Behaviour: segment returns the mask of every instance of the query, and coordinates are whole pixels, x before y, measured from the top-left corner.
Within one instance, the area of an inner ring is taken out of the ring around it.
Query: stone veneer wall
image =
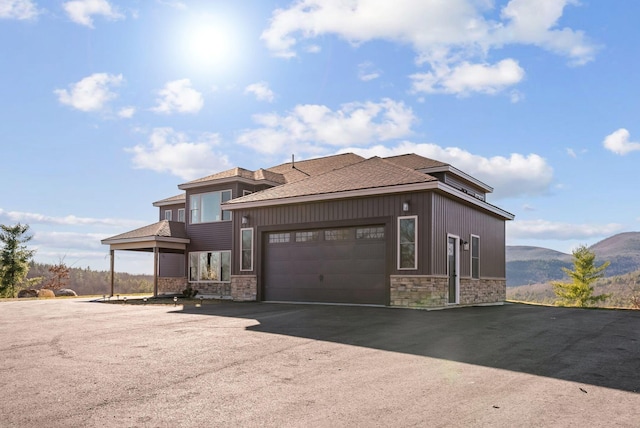
[[[235,275],[231,277],[231,295],[234,301],[257,301],[257,276],[253,275]]]
[[[502,302],[506,300],[506,279],[490,278],[473,279],[469,278],[460,278],[460,304],[468,304],[491,303]]]
[[[393,275],[391,275],[390,280],[390,306],[416,308],[443,307],[448,304],[448,276]],[[460,278],[460,304],[465,305],[503,302],[506,297],[506,280],[493,278],[482,279]]]
[[[187,277],[158,277],[158,294],[181,294],[187,285]]]
[[[192,283],[191,285],[192,289],[197,291],[196,297],[202,295],[209,296],[215,298],[223,299],[225,298],[230,299],[232,295],[232,286],[230,282],[199,282],[197,283]]]

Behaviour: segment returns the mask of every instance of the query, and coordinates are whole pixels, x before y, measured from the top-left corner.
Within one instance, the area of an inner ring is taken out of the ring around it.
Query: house
[[[256,171],[235,168],[179,185],[183,193],[154,203],[159,209],[159,222],[103,240],[110,248],[113,272],[114,250],[154,251],[154,294],[179,293],[189,285],[206,297],[250,301],[311,302],[365,304],[407,307],[438,307],[503,302],[506,290],[505,259],[505,224],[513,215],[486,201],[486,195],[493,191],[491,187],[448,164],[414,154],[368,159],[350,153],[302,161],[295,161]]]

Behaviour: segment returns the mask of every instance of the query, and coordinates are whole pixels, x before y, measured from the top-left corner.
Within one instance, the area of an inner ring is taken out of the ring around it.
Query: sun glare
[[[185,36],[181,45],[185,58],[191,66],[206,71],[212,71],[216,69],[220,71],[227,70],[232,67],[236,59],[238,37],[234,28],[229,23],[221,22],[221,20],[209,17],[201,17],[203,18],[189,24],[185,30]]]

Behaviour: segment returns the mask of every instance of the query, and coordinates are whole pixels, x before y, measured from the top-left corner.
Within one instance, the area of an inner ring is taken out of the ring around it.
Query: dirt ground
[[[167,427],[264,426],[275,427],[470,426],[515,427],[544,426],[640,426],[640,312],[552,308],[510,304],[502,306],[429,311],[366,307],[252,303],[209,303],[202,306],[142,305],[91,302],[87,299],[0,301],[0,427]]]

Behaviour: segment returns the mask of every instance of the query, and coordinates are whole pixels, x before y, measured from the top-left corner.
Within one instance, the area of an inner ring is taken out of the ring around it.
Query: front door
[[[458,244],[459,238],[455,236],[448,236],[448,242],[447,249],[448,255],[447,259],[448,265],[448,304],[454,304],[458,303],[458,298],[459,276],[458,272],[459,268],[459,263],[458,259],[459,255],[459,248]]]

